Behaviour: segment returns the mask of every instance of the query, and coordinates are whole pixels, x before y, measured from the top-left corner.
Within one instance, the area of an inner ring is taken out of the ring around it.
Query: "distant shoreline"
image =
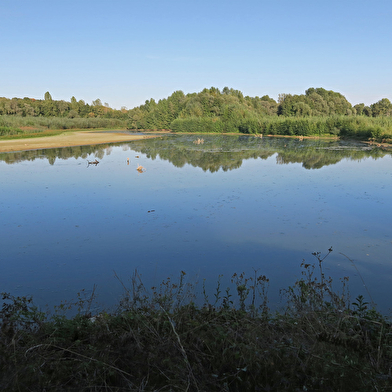
[[[126,142],[137,140],[158,137],[155,135],[138,135],[119,132],[89,131],[67,131],[58,135],[8,140],[0,140],[0,152],[9,152],[35,150],[41,149],[56,148],[75,146],[101,144],[109,143]]]
[[[160,134],[164,134],[173,133],[168,130],[139,130],[140,134],[135,133],[131,134],[120,131],[96,130],[77,130],[73,131],[65,131],[57,135],[49,136],[44,136],[16,139],[0,140],[0,152],[10,152],[36,150],[54,148],[71,147],[86,145],[92,145],[123,142],[129,142],[137,140],[160,137]],[[320,136],[276,135],[264,135],[264,137],[307,139],[324,139],[339,140],[339,137],[330,135]],[[372,145],[383,148],[391,148],[392,146],[387,143],[380,143],[369,141],[359,140],[365,144]],[[178,132],[178,134],[196,134],[192,132]],[[238,133],[224,133],[227,135],[238,135]],[[255,137],[263,137],[263,135],[255,135]]]

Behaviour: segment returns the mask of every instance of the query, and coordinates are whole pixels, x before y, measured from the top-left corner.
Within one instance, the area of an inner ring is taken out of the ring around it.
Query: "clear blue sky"
[[[228,87],[237,89],[250,96],[268,95],[276,100],[279,93],[303,94],[308,87],[320,87],[342,93],[353,105],[362,102],[368,105],[384,98],[392,99],[392,0],[334,0],[325,1],[313,0],[191,0],[107,0],[0,0],[0,96],[43,99],[45,91],[49,91],[54,99],[69,101],[72,96],[90,103],[97,98],[115,108],[139,106],[152,97],[157,100],[167,97],[177,90],[187,93],[198,92],[207,87]]]

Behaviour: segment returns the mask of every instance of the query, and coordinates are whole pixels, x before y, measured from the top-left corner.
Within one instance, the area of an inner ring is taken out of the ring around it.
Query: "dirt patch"
[[[110,143],[125,142],[156,137],[155,135],[132,135],[124,133],[97,132],[93,131],[80,131],[70,132],[68,131],[58,135],[12,140],[6,140],[0,141],[0,152],[22,151],[31,150],[62,147],[86,145]]]

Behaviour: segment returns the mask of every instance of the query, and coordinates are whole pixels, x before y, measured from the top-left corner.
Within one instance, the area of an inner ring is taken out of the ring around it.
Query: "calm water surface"
[[[100,308],[117,303],[123,289],[115,274],[126,284],[136,268],[149,288],[170,276],[176,278],[183,269],[189,282],[206,280],[210,293],[221,274],[229,282],[232,273],[245,271],[250,276],[255,268],[270,279],[270,298],[272,306],[279,306],[279,288],[286,288],[301,276],[300,262],[317,262],[311,252],[319,251],[325,254],[332,245],[333,251],[325,262],[326,273],[335,278],[349,276],[352,298],[361,293],[368,299],[368,291],[383,312],[390,308],[392,269],[391,255],[392,239],[390,198],[392,194],[392,162],[390,153],[377,148],[344,142],[329,142],[230,136],[169,136],[168,137],[114,145],[82,147],[0,154],[0,197],[1,263],[0,290],[17,295],[31,295],[39,306],[59,304],[63,300],[73,298],[83,288],[88,292],[96,284]],[[87,166],[87,160],[100,160],[97,166]],[[146,170],[141,174],[135,169],[141,164]],[[194,144],[198,137],[203,138],[204,144]]]

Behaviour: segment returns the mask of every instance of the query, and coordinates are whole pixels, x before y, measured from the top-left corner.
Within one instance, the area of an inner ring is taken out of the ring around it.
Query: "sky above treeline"
[[[0,0],[0,97],[43,99],[45,92],[49,91],[53,99],[70,101],[72,96],[90,103],[98,98],[113,108],[134,108],[152,97],[157,101],[171,95],[174,91],[181,90],[186,94],[200,91],[213,86],[221,89],[226,86],[242,91],[244,95],[259,96],[268,95],[276,100],[279,94],[303,94],[308,87],[320,87],[342,93],[353,105],[364,102],[367,106],[383,98],[392,99],[392,0],[331,0],[327,1],[305,0],[197,0],[151,0],[147,1],[121,0],[69,0],[65,1],[43,0]]]

